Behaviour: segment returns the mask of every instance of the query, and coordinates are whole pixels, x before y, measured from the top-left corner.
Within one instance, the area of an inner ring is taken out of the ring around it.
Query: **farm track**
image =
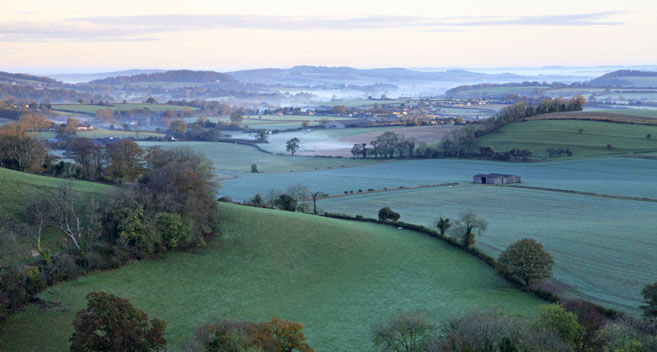
[[[591,192],[587,192],[571,190],[563,189],[549,188],[532,186],[516,185],[510,185],[506,186],[502,185],[497,186],[506,187],[520,188],[545,191],[565,193],[596,197],[618,199],[627,200],[642,201],[653,202],[657,203],[657,199],[653,198],[645,197],[637,197],[618,195],[606,194]]]

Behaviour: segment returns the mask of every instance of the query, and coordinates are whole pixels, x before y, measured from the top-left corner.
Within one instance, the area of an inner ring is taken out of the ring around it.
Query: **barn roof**
[[[515,175],[505,174],[491,173],[489,174],[477,174],[472,177],[511,177]]]

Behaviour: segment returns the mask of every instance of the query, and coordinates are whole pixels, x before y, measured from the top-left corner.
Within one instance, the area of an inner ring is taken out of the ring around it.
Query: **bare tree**
[[[85,252],[88,239],[98,223],[98,217],[97,213],[98,205],[92,198],[88,203],[83,205],[76,197],[72,189],[72,183],[69,181],[62,184],[57,190],[54,196],[56,210],[53,218],[55,226],[66,235],[81,254]]]
[[[25,237],[32,245],[42,258],[48,263],[51,259],[49,250],[42,248],[41,244],[42,234],[50,218],[52,210],[52,205],[48,199],[39,195],[31,195],[28,199],[28,203],[25,209],[25,221],[15,226]]]
[[[487,230],[488,223],[484,219],[478,218],[473,211],[469,210],[468,212],[462,213],[456,223],[457,226],[454,231],[461,239],[464,246],[468,247],[472,247],[475,242],[475,235],[480,235]]]

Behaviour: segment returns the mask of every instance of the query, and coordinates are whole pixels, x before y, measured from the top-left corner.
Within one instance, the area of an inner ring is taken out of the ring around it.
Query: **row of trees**
[[[461,316],[451,318],[440,327],[432,324],[424,312],[404,312],[374,326],[372,330],[372,340],[376,351],[415,352],[460,352],[479,351],[512,352],[518,351],[527,352],[612,352],[647,352],[657,350],[657,327],[648,321],[627,317],[609,317],[597,307],[585,301],[566,301],[563,305],[547,305],[540,307],[538,314],[532,318],[526,318],[499,310],[476,309]]]
[[[361,157],[365,158],[370,155],[376,158],[392,158],[396,156],[401,158],[408,157],[413,158],[415,150],[415,139],[406,139],[404,135],[390,131],[386,131],[374,140],[370,142],[370,148],[367,147],[367,143],[355,144],[350,151],[354,159]]]

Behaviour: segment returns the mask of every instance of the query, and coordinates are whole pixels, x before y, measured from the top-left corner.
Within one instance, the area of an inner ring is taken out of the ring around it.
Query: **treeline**
[[[649,352],[657,350],[657,327],[652,321],[628,317],[610,317],[595,306],[585,301],[573,300],[560,305],[542,305],[535,316],[525,317],[494,309],[485,309],[477,308],[467,313],[449,319],[440,326],[434,325],[423,311],[403,312],[377,324],[372,329],[372,340],[376,351],[453,352],[489,351],[494,352],[612,352]]]
[[[14,99],[26,101],[45,103],[75,103],[82,99],[86,101],[91,100],[112,100],[112,97],[105,95],[97,94],[89,92],[82,92],[77,90],[61,88],[40,88],[29,85],[18,84],[16,85],[0,84],[0,100]]]
[[[559,112],[578,111],[582,111],[587,100],[582,96],[578,95],[565,101],[564,99],[558,98],[552,100],[548,99],[542,101],[537,105],[518,103],[512,106],[503,108],[497,115],[488,119],[477,125],[476,137],[480,137],[490,132],[497,131],[502,127],[513,122],[523,121],[528,117],[544,114]]]
[[[134,259],[141,259],[167,252],[203,246],[218,233],[218,211],[214,193],[216,188],[211,163],[202,154],[186,149],[161,150],[153,147],[146,153],[130,160],[107,172],[123,179],[124,183],[109,194],[82,194],[76,191],[72,181],[63,182],[53,193],[34,193],[26,196],[26,203],[17,218],[8,217],[14,214],[2,214],[8,218],[2,220],[13,234],[26,239],[42,259],[38,262],[24,265],[14,264],[0,271],[0,321],[12,312],[31,302],[38,301],[37,294],[47,287],[65,280],[70,280],[92,271],[115,269]],[[68,243],[68,249],[53,254],[42,245],[43,233],[57,234]]]
[[[541,114],[569,111],[581,111],[586,101],[583,96],[577,96],[567,100],[560,99],[544,100],[535,105],[520,103],[504,108],[495,116],[486,120],[465,126],[452,132],[441,140],[437,145],[430,145],[424,142],[417,144],[414,139],[406,139],[403,135],[388,131],[369,143],[354,144],[351,151],[353,158],[366,158],[370,156],[376,158],[430,158],[453,157],[476,157],[495,160],[528,160],[533,153],[527,149],[513,149],[506,151],[497,151],[489,146],[479,146],[478,138],[492,132],[497,131],[504,126],[513,122],[523,121],[529,117]],[[563,153],[571,153],[564,150]]]
[[[152,82],[181,82],[198,83],[227,84],[231,87],[243,87],[243,84],[238,81],[231,76],[223,73],[211,71],[173,70],[175,71],[158,72],[145,74],[141,74],[129,76],[120,76],[91,81],[90,84],[100,84],[121,85],[133,83]]]

